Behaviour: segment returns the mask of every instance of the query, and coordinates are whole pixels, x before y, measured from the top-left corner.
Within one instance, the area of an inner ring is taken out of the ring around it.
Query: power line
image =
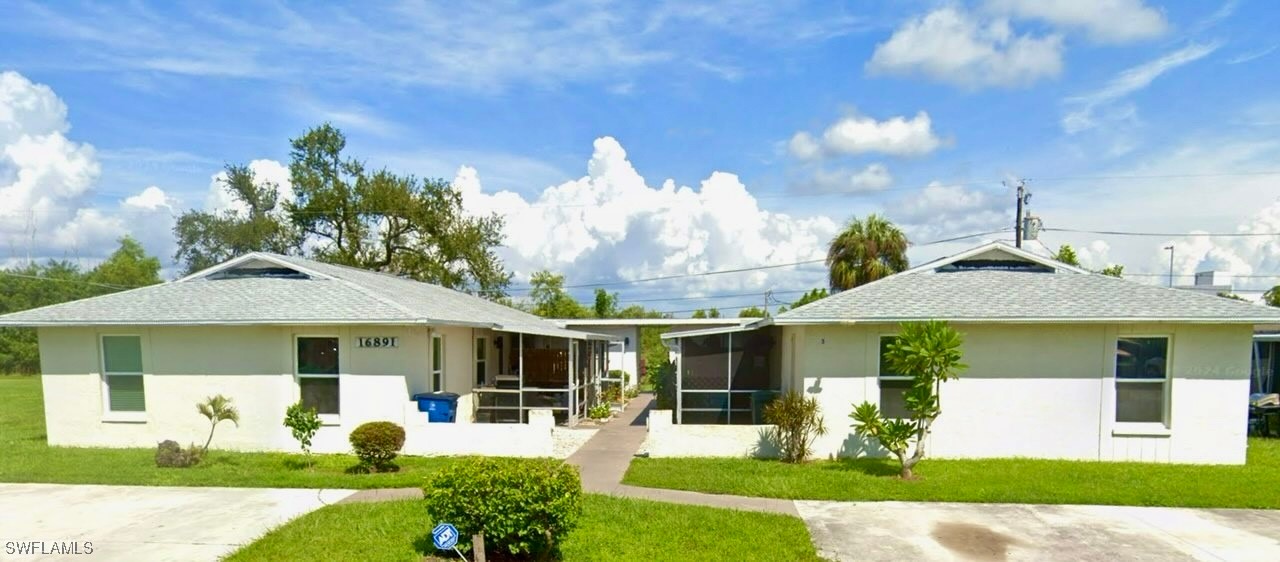
[[[142,287],[140,286],[129,286],[101,283],[80,279],[68,279],[30,275],[15,273],[7,271],[0,271],[0,275],[15,277],[34,280],[59,282],[68,283],[81,283],[94,286],[118,290],[123,290]]]
[[[1092,230],[1064,228],[1046,228],[1041,229],[1042,231],[1075,233],[1115,236],[1176,237],[1201,237],[1205,236],[1222,237],[1269,237],[1280,236],[1280,232],[1258,233],[1254,232],[1218,233],[1202,233],[1198,232],[1186,233],[1152,232],[1119,231]]]
[[[766,291],[756,291],[758,292],[717,295],[692,296],[688,297],[655,298],[637,299],[621,301],[619,304],[626,304],[650,302],[685,301],[709,300],[727,298],[733,298],[763,295]],[[812,289],[799,289],[797,290],[771,291],[774,295],[787,294],[802,294],[807,292]]]
[[[794,262],[705,272],[661,276],[631,280],[615,281],[564,286],[562,289],[598,288],[639,283],[697,277],[748,272],[821,263],[826,263],[824,258]],[[1008,228],[998,230],[969,234],[915,244],[912,244],[915,248],[1007,232]],[[532,290],[532,287],[509,289],[513,292],[526,292]]]
[[[1028,178],[1028,181],[1042,182],[1047,181],[1081,181],[1145,179],[1169,179],[1192,178],[1225,177],[1257,176],[1280,175],[1280,171],[1248,171],[1246,172],[1223,172],[1201,173],[1169,174],[1106,175],[1078,176],[1067,176]]]
[[[1280,274],[1249,274],[1247,275],[1229,275],[1235,279],[1247,278],[1264,279],[1280,278]],[[1141,273],[1122,273],[1123,276],[1148,277],[1156,277],[1165,278],[1169,277],[1169,273],[1149,273],[1143,272]],[[1196,274],[1174,274],[1173,276],[1179,278],[1194,278]]]

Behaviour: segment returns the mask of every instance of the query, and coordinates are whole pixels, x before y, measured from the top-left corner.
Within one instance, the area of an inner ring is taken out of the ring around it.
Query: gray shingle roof
[[[472,325],[549,336],[580,338],[608,338],[597,334],[565,329],[545,319],[485,299],[443,287],[359,269],[323,263],[298,257],[269,254],[250,254],[227,263],[232,264],[255,260],[265,260],[315,274],[307,278],[269,277],[240,277],[218,278],[216,268],[177,281],[0,316],[0,326],[101,325],[276,324],[347,324],[352,323]]]
[[[775,320],[777,324],[840,322],[894,322],[908,320],[938,319],[957,321],[1103,322],[1108,321],[1170,321],[1255,324],[1280,322],[1280,309],[1251,304],[1201,293],[1149,285],[1062,267],[1053,272],[1016,271],[995,269],[946,271],[946,266],[959,258],[937,262],[846,291],[778,315]],[[1013,257],[1025,256],[1025,252],[996,247]]]

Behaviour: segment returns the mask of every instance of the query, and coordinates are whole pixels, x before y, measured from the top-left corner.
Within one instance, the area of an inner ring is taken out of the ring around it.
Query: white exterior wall
[[[222,449],[298,451],[298,444],[282,424],[285,408],[301,399],[294,373],[295,336],[322,335],[339,337],[340,415],[319,430],[312,449],[319,452],[349,452],[348,434],[356,427],[368,421],[391,421],[408,428],[424,426],[425,414],[418,411],[409,396],[430,390],[430,335],[433,330],[446,336],[444,390],[460,394],[458,422],[409,431],[405,454],[479,454],[483,451],[501,451],[520,456],[549,456],[551,430],[531,432],[528,425],[495,425],[493,430],[473,428],[471,392],[474,378],[474,336],[471,328],[445,328],[372,326],[40,328],[39,335],[48,443],[57,446],[149,447],[164,439],[202,444],[208,433],[208,421],[197,413],[194,404],[218,393],[233,399],[241,418],[239,426],[224,422],[218,426],[213,446]],[[110,334],[141,335],[146,406],[145,421],[118,422],[105,410],[99,346],[99,336]],[[357,348],[355,337],[399,337],[397,348]]]
[[[726,425],[674,424],[672,410],[653,410],[647,418],[647,437],[640,450],[654,458],[687,457],[741,457],[778,458],[777,448],[769,441],[766,433],[773,426],[763,425]]]
[[[970,367],[956,380],[944,383],[941,393],[942,411],[927,447],[933,457],[1013,457],[1203,463],[1243,463],[1245,458],[1250,329],[1247,325],[960,325],[955,326],[965,335],[964,360]],[[817,456],[854,456],[884,453],[853,434],[849,413],[862,400],[878,401],[878,344],[880,335],[894,333],[895,325],[786,327],[783,340],[789,348],[794,333],[798,347],[793,383],[820,401],[829,432],[816,443]],[[1114,363],[1116,338],[1121,335],[1171,335],[1169,425],[1157,427],[1114,423],[1115,394]],[[783,370],[788,373],[791,355],[784,352]]]
[[[941,385],[941,413],[927,444],[928,455],[935,458],[1021,457],[1087,460],[1239,464],[1245,462],[1247,403],[1252,333],[1251,326],[1178,324],[1086,325],[956,325],[964,337],[964,362],[970,367],[957,379]],[[815,458],[884,455],[879,446],[855,435],[849,413],[863,400],[879,403],[879,338],[896,332],[896,325],[864,325],[856,326],[794,326],[783,329],[782,388],[795,388],[818,399],[829,432],[815,441]],[[1166,407],[1168,424],[1127,424],[1115,422],[1115,355],[1118,336],[1170,336],[1169,380]],[[646,448],[652,456],[769,456],[758,446],[760,426],[670,425],[659,418],[651,426]]]

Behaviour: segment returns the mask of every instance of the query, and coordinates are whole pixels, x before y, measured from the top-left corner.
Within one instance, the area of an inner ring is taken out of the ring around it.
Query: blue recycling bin
[[[427,413],[428,421],[432,423],[452,423],[456,421],[457,402],[460,396],[455,393],[440,392],[436,393],[421,393],[413,395],[412,399],[417,402],[419,411]]]

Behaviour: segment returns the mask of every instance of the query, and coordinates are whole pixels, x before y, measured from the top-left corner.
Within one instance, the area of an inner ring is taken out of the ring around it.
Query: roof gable
[[[1210,295],[1159,287],[1097,274],[1000,243],[992,243],[928,263],[797,308],[776,316],[776,324],[873,322],[895,322],[936,319],[964,322],[1136,322],[1272,323],[1280,321],[1280,309],[1259,306]]]
[[[607,336],[563,328],[546,319],[473,295],[440,286],[386,274],[292,256],[253,252],[167,283],[0,316],[0,326],[258,324],[435,324],[480,327],[561,337],[611,339]]]

